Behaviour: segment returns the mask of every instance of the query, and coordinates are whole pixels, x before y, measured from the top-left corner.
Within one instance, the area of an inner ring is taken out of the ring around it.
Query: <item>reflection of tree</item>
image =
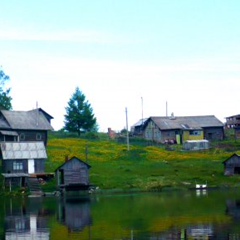
[[[86,227],[91,225],[92,223],[91,215],[90,210],[90,203],[88,199],[64,199],[59,202],[58,220],[62,223],[68,227],[69,231],[81,231]]]

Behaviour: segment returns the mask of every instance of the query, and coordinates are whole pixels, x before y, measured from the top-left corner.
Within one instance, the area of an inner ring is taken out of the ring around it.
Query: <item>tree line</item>
[[[64,126],[62,130],[73,133],[77,133],[80,136],[84,132],[96,132],[98,129],[97,120],[93,112],[93,109],[83,93],[77,86],[75,90],[71,96],[69,100],[65,109],[66,113],[64,116]],[[10,77],[4,72],[2,68],[0,68],[0,110],[12,110],[12,97],[10,96],[11,88],[6,88],[6,82],[10,81]]]

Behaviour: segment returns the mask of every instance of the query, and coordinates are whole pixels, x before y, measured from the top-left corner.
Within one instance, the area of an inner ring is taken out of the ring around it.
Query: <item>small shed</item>
[[[78,158],[77,157],[73,157],[70,159],[65,161],[65,163],[63,164],[55,170],[57,181],[57,186],[60,191],[65,190],[65,191],[84,190],[88,190],[90,186],[89,177],[89,169],[92,167],[86,163]]]
[[[224,166],[224,175],[227,176],[231,176],[236,174],[240,174],[240,156],[237,154],[235,153],[232,155],[223,162]]]
[[[209,149],[209,141],[207,140],[186,140],[188,141],[184,142],[183,147],[184,150],[191,150],[189,151],[198,150],[204,150]]]

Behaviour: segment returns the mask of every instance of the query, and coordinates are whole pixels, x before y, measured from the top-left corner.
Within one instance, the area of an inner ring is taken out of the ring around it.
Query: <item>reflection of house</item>
[[[214,236],[214,232],[212,226],[210,225],[196,225],[198,226],[194,226],[187,228],[186,233],[186,234],[188,238],[197,239],[210,239]]]
[[[24,202],[22,206],[21,202],[20,208],[14,208],[10,202],[9,206],[5,206],[6,215],[5,218],[5,239],[7,240],[18,239],[33,240],[32,239],[36,240],[40,239],[42,240],[46,240],[50,239],[50,234],[48,226],[48,219],[47,215],[42,213],[43,209],[42,211],[38,211],[41,206],[42,205],[38,205],[34,204],[34,212],[27,210]]]
[[[63,201],[59,202],[58,213],[58,220],[62,223],[67,226],[70,231],[82,231],[85,227],[90,226],[91,226],[92,222],[89,201],[82,199],[77,198],[79,199],[66,199],[66,201]]]
[[[10,183],[12,184],[17,183],[17,186],[25,186],[26,178],[31,175],[37,176],[39,174],[44,178],[45,168],[45,160],[47,159],[46,148],[48,137],[48,131],[53,129],[50,123],[53,117],[52,117],[40,108],[29,111],[14,111],[0,110],[0,142],[2,166],[2,172],[6,183]]]
[[[224,126],[222,122],[218,120],[215,116],[211,115],[209,116],[199,116],[177,117],[173,116],[169,117],[152,117],[148,118],[146,122],[144,122],[144,137],[145,139],[163,143],[171,141],[179,143],[183,143],[187,140],[204,140],[202,139],[211,140],[222,140],[224,137]]]
[[[56,174],[58,188],[61,190],[71,191],[74,190],[85,190],[89,189],[90,184],[89,181],[89,173],[90,165],[89,165],[76,157],[73,157],[67,161],[55,170]]]
[[[227,159],[223,162],[224,166],[224,175],[229,176],[236,174],[240,174],[240,156],[237,154],[235,153],[232,155]]]
[[[231,216],[235,218],[234,219],[240,220],[240,200],[227,200],[226,205],[227,206],[226,213]]]

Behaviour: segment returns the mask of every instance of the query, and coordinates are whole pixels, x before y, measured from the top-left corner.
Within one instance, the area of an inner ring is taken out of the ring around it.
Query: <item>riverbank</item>
[[[233,188],[240,187],[240,176],[236,175],[230,177],[224,176],[224,168],[223,161],[230,157],[233,153],[237,153],[240,148],[240,142],[234,141],[224,141],[217,143],[211,143],[211,149],[203,151],[187,152],[182,150],[181,146],[177,145],[172,145],[170,149],[163,145],[159,144],[154,146],[144,141],[130,141],[130,148],[128,152],[127,145],[106,139],[88,139],[70,138],[50,137],[47,149],[48,155],[48,159],[46,163],[46,172],[54,173],[57,168],[65,162],[66,157],[70,158],[75,156],[90,165],[90,183],[99,188],[99,193],[116,192],[128,192],[135,191],[146,192],[195,189],[196,184],[207,184],[208,188]],[[53,179],[42,186],[44,192],[52,192],[56,191],[56,180]],[[23,193],[20,189],[16,194],[27,194],[27,191]]]

